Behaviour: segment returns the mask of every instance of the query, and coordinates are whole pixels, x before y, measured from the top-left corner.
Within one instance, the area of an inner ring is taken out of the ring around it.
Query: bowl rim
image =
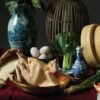
[[[42,89],[49,88],[62,87],[60,88],[64,87],[69,84],[70,80],[70,78],[68,81],[63,84],[61,84],[53,86],[48,86],[44,87],[43,85],[43,87],[38,85],[32,85],[25,83],[21,83],[15,80],[13,80],[13,83],[17,85],[23,86],[23,87],[36,88],[41,88]]]
[[[21,90],[25,92],[31,93],[34,94],[39,94],[37,95],[42,94],[46,94],[44,93],[48,94],[52,94],[55,93],[59,91],[63,91],[69,84],[71,80],[69,80],[63,84],[61,84],[54,86],[41,87],[37,85],[31,85],[18,82],[15,80],[11,81],[14,83],[15,87],[16,87]]]

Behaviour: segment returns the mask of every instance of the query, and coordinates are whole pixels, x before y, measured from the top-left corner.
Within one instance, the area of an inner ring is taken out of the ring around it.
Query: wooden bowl
[[[97,38],[97,36],[98,38],[97,33],[95,33],[95,29],[96,29],[98,25],[96,24],[91,24],[93,25],[88,25],[83,28],[81,34],[81,45],[83,49],[83,55],[87,63],[92,66],[98,68],[100,68],[100,64],[99,64],[97,56],[99,54],[100,56],[100,51],[99,53],[100,49],[96,48],[98,49],[98,54],[97,54],[97,50],[94,48],[97,47],[99,43]],[[98,30],[96,32],[98,32],[99,28]]]
[[[96,52],[96,56],[99,63],[100,63],[100,25],[98,25],[95,30],[94,35],[94,46],[96,47],[94,47]]]
[[[69,85],[71,78],[70,76],[64,84],[60,84],[55,86],[41,87],[38,85],[30,85],[26,83],[22,82],[24,83],[19,83],[18,81],[14,80],[13,82],[15,85],[17,87],[25,92],[31,93],[34,94],[39,94],[37,95],[41,94],[45,94],[44,95],[48,94],[52,94],[63,91],[63,89]],[[60,79],[62,78],[61,76]]]

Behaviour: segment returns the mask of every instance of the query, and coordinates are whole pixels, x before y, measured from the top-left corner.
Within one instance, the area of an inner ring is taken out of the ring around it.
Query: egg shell
[[[46,54],[50,53],[51,50],[50,50],[49,46],[45,46],[41,47],[39,51],[41,55],[42,54]]]
[[[39,59],[47,59],[47,55],[45,54],[41,54],[39,57]]]
[[[36,47],[32,47],[30,50],[30,53],[32,57],[38,58],[39,56],[39,51]]]

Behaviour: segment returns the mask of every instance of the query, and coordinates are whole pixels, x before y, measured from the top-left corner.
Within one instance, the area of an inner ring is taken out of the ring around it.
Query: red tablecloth
[[[33,94],[31,94],[24,92],[15,86],[12,82],[8,81],[7,80],[7,84],[5,88],[1,89],[0,90],[0,100],[96,100],[97,94],[96,96],[96,92],[93,88],[85,90],[86,91],[79,92],[69,96],[65,95],[59,95],[61,94],[57,95],[58,94],[53,95],[49,95],[48,96],[46,95],[45,95],[41,96],[43,95],[39,96],[37,94],[37,96]]]
[[[97,94],[95,90],[93,89],[95,88],[91,88],[81,92],[79,92],[69,96],[61,94],[60,96],[60,94],[48,95],[49,96],[45,95],[40,95],[42,96],[27,93],[21,90],[15,86],[12,82],[8,80],[6,86],[2,89],[0,89],[0,100],[25,100],[23,99],[28,100],[96,100],[97,96]],[[2,50],[0,50],[0,53],[2,53]]]

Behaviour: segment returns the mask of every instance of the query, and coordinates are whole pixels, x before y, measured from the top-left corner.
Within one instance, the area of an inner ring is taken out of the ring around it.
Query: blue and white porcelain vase
[[[86,76],[87,74],[87,66],[84,61],[82,55],[82,49],[79,45],[76,49],[76,58],[75,62],[72,67],[71,71],[72,71],[74,77],[77,78],[81,78]]]
[[[25,9],[19,11],[17,10],[14,11],[9,21],[8,26],[8,40],[11,48],[17,48],[21,50],[25,53],[28,53],[30,48],[36,44],[37,35],[36,24],[34,20],[33,11],[31,10],[27,7],[23,8]]]
[[[82,55],[82,49],[79,45],[76,49],[76,59],[73,65],[72,64],[72,68],[69,70],[62,70],[59,66],[58,64],[59,71],[60,70],[66,74],[72,75],[77,79],[81,78],[85,78],[87,74],[87,66],[84,61]]]

